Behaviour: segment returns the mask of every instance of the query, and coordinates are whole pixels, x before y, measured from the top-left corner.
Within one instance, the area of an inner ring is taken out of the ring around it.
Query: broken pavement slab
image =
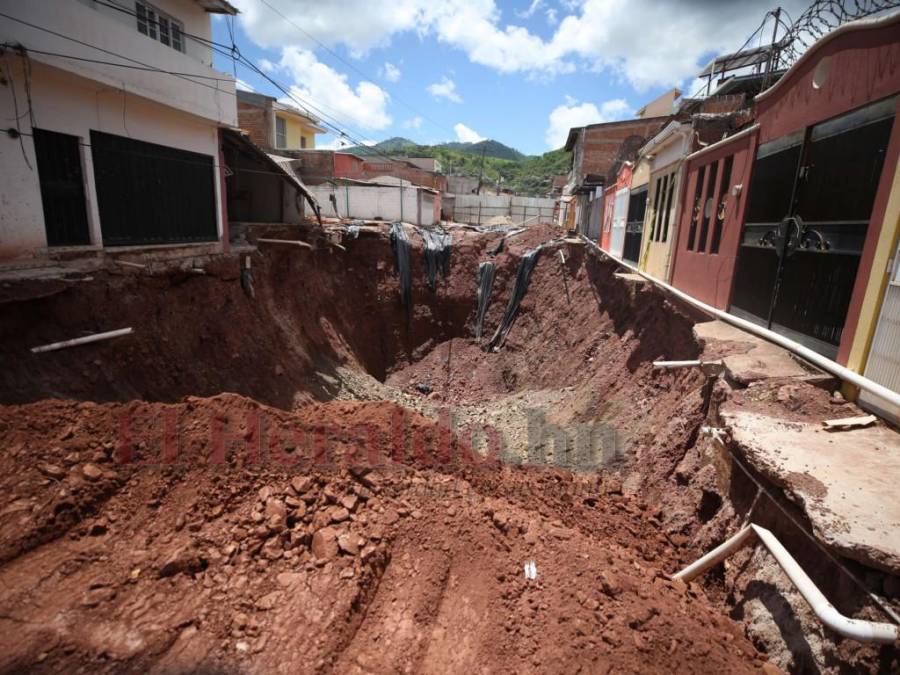
[[[722,321],[715,320],[696,324],[693,330],[694,334],[704,346],[705,361],[720,357],[731,380],[744,386],[756,381],[775,378],[792,378],[805,380],[815,384],[820,381],[829,381],[833,379],[830,375],[823,373],[812,366],[803,364],[787,350]]]
[[[900,446],[897,434],[883,425],[847,430],[835,435],[816,424],[788,421],[745,410],[727,402],[720,410],[721,419],[746,461],[772,483],[782,488],[786,496],[805,512],[818,539],[837,553],[894,574],[900,573],[900,493],[896,490],[900,481]]]

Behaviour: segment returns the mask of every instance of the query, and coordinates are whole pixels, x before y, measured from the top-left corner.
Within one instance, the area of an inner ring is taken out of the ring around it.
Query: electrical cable
[[[271,5],[267,0],[258,0],[285,21],[312,40],[339,61],[363,77],[373,80],[375,79],[347,60],[331,49],[324,43],[298,25],[276,8]],[[395,94],[393,94],[393,98],[410,110],[429,122],[437,128],[449,133],[454,134],[454,132],[429,117]]]

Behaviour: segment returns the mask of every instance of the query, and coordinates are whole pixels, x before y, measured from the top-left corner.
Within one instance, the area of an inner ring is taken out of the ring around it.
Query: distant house
[[[0,41],[7,45],[0,97],[0,114],[6,122],[0,161],[0,259],[44,258],[61,252],[94,251],[109,247],[202,244],[218,246],[225,228],[221,129],[237,126],[234,77],[212,68],[211,13],[234,14],[238,11],[224,0],[169,0],[159,5],[142,2],[119,3],[63,0],[43,0],[39,2],[4,3],[4,17],[0,18]]]
[[[442,166],[439,160],[435,158],[421,157],[423,158],[409,157],[405,158],[407,162],[427,171],[434,173],[442,173]]]
[[[238,125],[247,132],[251,141],[258,146],[270,152],[315,149],[315,135],[325,133],[326,129],[320,126],[317,118],[294,107],[280,102],[273,97],[239,90],[237,94]]]
[[[473,194],[477,191],[479,182],[477,178],[469,176],[459,175],[452,175],[447,177],[448,186],[447,191],[453,194]]]
[[[584,234],[599,232],[600,223],[612,225],[604,221],[606,196],[600,199],[604,186],[616,183],[620,169],[625,162],[634,160],[640,147],[664,125],[669,117],[650,117],[590,125],[570,129],[564,150],[572,152],[573,160],[572,170],[569,175],[569,184],[566,189],[573,199],[569,204],[569,214],[574,206],[574,219],[575,229]]]
[[[674,88],[661,95],[638,110],[636,114],[636,118],[642,118],[663,117],[675,113],[676,103],[683,93],[679,89]]]
[[[558,197],[562,195],[563,189],[566,185],[568,181],[568,176],[564,174],[552,176],[551,180],[550,189],[547,195],[549,197]]]
[[[339,179],[347,179],[361,181],[369,181],[385,176],[390,176],[420,186],[440,191],[447,191],[447,178],[439,172],[424,168],[410,159],[373,156],[326,150],[292,150],[281,153],[297,160],[296,170],[307,185],[315,185]],[[429,162],[416,160],[428,166]],[[439,162],[432,164],[440,169]]]

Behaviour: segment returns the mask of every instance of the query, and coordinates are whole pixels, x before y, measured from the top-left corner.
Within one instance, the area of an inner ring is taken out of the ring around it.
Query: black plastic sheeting
[[[390,242],[394,253],[395,265],[399,279],[401,302],[409,313],[411,306],[411,279],[410,256],[410,242],[403,224],[398,221],[391,224],[390,235]]]
[[[477,308],[475,330],[475,339],[480,341],[482,334],[484,317],[489,303],[495,274],[495,266],[493,262],[483,262],[479,264],[478,271]]]
[[[532,272],[536,264],[538,257],[543,246],[540,246],[525,253],[519,263],[516,276],[515,284],[504,315],[493,336],[487,346],[488,351],[501,347],[513,323],[520,303],[527,290]]]
[[[437,274],[439,270],[444,278],[448,276],[450,268],[450,257],[452,245],[452,236],[449,232],[416,228],[425,243],[425,267],[428,286],[432,291],[436,290]]]

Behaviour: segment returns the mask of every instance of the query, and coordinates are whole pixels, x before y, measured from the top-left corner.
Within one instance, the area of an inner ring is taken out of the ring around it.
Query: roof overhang
[[[225,143],[230,143],[238,151],[253,158],[265,166],[274,174],[278,176],[302,194],[318,216],[320,209],[318,202],[299,177],[294,172],[290,164],[292,158],[268,154],[261,148],[256,145],[243,132],[223,128],[222,132]]]
[[[567,138],[564,150],[571,151],[574,147],[577,140],[579,134],[583,129],[583,127],[570,128]]]
[[[239,10],[225,0],[195,0],[196,4],[202,7],[206,12],[211,13],[235,15],[239,13]]]

